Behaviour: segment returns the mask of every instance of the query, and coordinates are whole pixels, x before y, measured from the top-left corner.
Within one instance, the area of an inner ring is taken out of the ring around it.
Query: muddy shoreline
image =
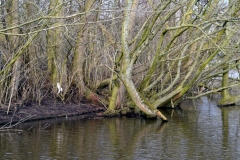
[[[0,108],[0,128],[5,125],[8,126],[15,125],[13,124],[20,123],[30,121],[42,120],[47,119],[51,119],[63,117],[71,117],[75,116],[86,115],[85,117],[95,117],[99,116],[99,113],[105,112],[105,108],[101,106],[99,106],[92,104],[80,104],[68,103],[64,103],[53,101],[46,101],[41,104],[42,105],[34,104],[28,104],[27,106],[19,107],[16,109],[11,109],[9,113],[10,114],[6,114],[6,109]]]

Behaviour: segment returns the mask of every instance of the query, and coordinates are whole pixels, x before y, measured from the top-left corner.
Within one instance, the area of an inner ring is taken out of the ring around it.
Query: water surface
[[[4,131],[0,131],[0,158],[5,159],[44,159],[97,159],[101,160],[124,159],[134,160],[145,159],[165,159],[163,160],[172,159],[215,159],[219,160],[234,159],[240,159],[240,125],[239,121],[240,117],[240,107],[238,106],[223,108],[216,107],[216,97],[203,97],[193,102],[185,102],[182,106],[183,110],[166,110],[162,112],[169,118],[169,122],[162,124],[160,120],[148,120],[141,118],[129,118],[123,117],[119,118],[97,119],[77,119],[77,118],[54,120],[48,120],[37,122],[25,123],[17,127],[18,131],[14,130]]]

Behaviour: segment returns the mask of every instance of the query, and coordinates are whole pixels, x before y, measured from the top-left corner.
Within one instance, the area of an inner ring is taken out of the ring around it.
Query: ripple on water
[[[190,109],[182,110],[177,110],[163,111],[170,121],[162,125],[160,120],[155,121],[147,120],[140,118],[114,118],[95,120],[71,120],[71,119],[56,121],[45,121],[22,124],[20,128],[24,130],[21,134],[0,134],[0,155],[5,159],[102,159],[106,160],[119,159],[129,159],[133,160],[146,159],[201,159],[239,159],[240,155],[240,107],[235,107],[221,108],[217,107],[213,99],[202,98],[196,101],[194,110]],[[40,130],[46,123],[50,125],[45,130]],[[188,107],[194,107],[190,102]]]

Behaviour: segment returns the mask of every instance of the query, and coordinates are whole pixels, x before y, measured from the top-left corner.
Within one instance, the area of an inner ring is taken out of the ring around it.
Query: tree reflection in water
[[[169,123],[162,123],[161,120],[152,120],[140,118],[128,118],[124,117],[118,118],[86,119],[79,119],[75,117],[66,119],[52,120],[48,120],[39,122],[25,123],[18,127],[23,132],[0,132],[0,156],[5,159],[237,159],[240,155],[240,142],[239,138],[240,134],[239,128],[240,120],[240,107],[238,106],[223,108],[216,107],[216,97],[203,97],[195,101],[196,106],[192,110],[193,102],[184,103],[181,110],[163,110],[163,113],[168,116]]]

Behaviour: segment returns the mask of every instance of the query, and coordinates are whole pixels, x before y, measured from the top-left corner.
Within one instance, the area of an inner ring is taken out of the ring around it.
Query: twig
[[[19,120],[19,121],[12,125],[12,121],[13,117],[10,122],[7,123],[1,127],[0,126],[0,130],[3,130],[12,128],[20,124],[25,121],[26,121],[31,118],[37,115],[30,115],[24,118]]]

